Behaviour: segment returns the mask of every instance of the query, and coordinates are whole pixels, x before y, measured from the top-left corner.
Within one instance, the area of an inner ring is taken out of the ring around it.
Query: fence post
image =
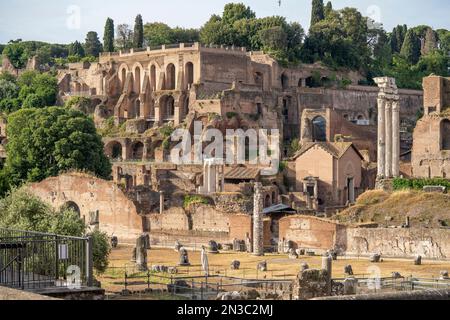
[[[150,288],[150,270],[148,270],[147,273],[147,286],[149,290]]]
[[[55,237],[55,281],[58,281],[59,277],[59,248],[58,237],[57,235],[53,236]]]
[[[92,237],[88,237],[86,243],[86,270],[87,282],[87,286],[92,286],[93,282],[93,241]]]
[[[125,290],[127,290],[128,285],[127,281],[128,275],[127,277],[127,273],[125,270],[124,279]]]
[[[192,296],[192,300],[194,300],[195,293],[194,280],[192,277],[191,282],[191,286]]]

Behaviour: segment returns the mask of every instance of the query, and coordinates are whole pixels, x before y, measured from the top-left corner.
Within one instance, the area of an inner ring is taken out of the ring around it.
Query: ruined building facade
[[[425,178],[433,178],[437,177],[446,178],[450,178],[450,78],[445,78],[437,76],[430,76],[423,79],[424,95],[424,115],[418,122],[414,132],[414,145],[412,151],[412,173],[414,177]]]

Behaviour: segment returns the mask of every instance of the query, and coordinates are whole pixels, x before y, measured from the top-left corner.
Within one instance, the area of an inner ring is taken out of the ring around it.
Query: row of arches
[[[150,86],[153,91],[166,90],[175,90],[177,82],[177,71],[175,66],[173,63],[169,63],[165,68],[157,68],[156,64],[151,64],[148,69]],[[129,88],[135,93],[139,94],[143,92],[144,78],[146,75],[146,70],[139,62],[130,69],[126,64],[121,65],[119,69],[119,79],[121,83],[122,92],[125,88],[128,76],[132,77],[133,88]],[[192,62],[188,62],[184,65],[183,84],[181,89],[188,89],[194,82],[194,65]],[[163,76],[157,74],[158,71],[163,72]],[[161,83],[157,82],[161,81]]]
[[[123,111],[123,119],[144,119],[152,121],[171,121],[175,120],[177,106],[179,106],[179,115],[182,120],[189,112],[189,105],[190,101],[188,95],[181,95],[178,101],[171,95],[164,95],[156,99],[156,102],[154,98],[149,98],[148,101],[142,101],[139,97],[130,99],[130,101]],[[155,112],[158,107],[159,112]]]
[[[131,160],[140,161],[151,158],[152,154],[149,154],[149,148],[145,145],[143,141],[136,140],[128,143],[124,141],[114,140],[109,142],[105,146],[104,151],[108,158],[113,161],[127,161]]]

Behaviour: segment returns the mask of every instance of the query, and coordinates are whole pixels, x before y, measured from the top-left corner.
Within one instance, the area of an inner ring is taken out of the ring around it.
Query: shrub
[[[203,204],[207,205],[210,204],[210,201],[206,198],[202,196],[196,195],[186,195],[184,199],[184,208],[188,208],[190,206],[194,204]]]

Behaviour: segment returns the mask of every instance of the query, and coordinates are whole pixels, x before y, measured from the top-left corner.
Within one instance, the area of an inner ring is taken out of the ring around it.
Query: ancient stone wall
[[[435,114],[425,116],[418,122],[414,132],[414,139],[412,153],[412,173],[414,177],[427,178],[441,177],[450,178],[450,130],[445,127],[450,128],[450,116],[445,117]]]
[[[89,224],[96,221],[91,221],[98,211],[98,225],[101,230],[106,232],[110,235],[114,235],[122,239],[134,239],[143,232],[142,225],[142,219],[137,212],[136,206],[114,182],[100,179],[85,174],[69,173],[56,177],[51,177],[41,182],[28,185],[27,188],[34,194],[49,204],[56,209],[67,206],[79,212],[81,217]]]
[[[297,248],[316,249],[319,251],[325,251],[334,248],[336,236],[340,227],[339,225],[325,220],[309,216],[299,216],[290,216],[280,219],[279,225],[280,239],[284,238],[289,241],[293,241]]]
[[[406,257],[411,258],[418,254],[425,258],[438,259],[450,259],[450,230],[446,229],[394,229],[378,228],[374,229],[358,228],[348,228],[346,231],[348,237],[339,240],[345,240],[345,242],[337,243],[338,247],[346,251],[346,254],[366,256],[375,253],[381,253],[385,256],[396,257]]]
[[[298,97],[300,110],[307,108],[314,108],[318,109],[326,107],[331,107],[344,112],[350,120],[356,119],[361,116],[362,119],[369,120],[372,125],[376,123],[378,87],[354,86],[350,86],[344,89],[308,88],[298,88]],[[399,90],[400,100],[401,120],[414,120],[418,111],[423,107],[423,92],[414,90]]]

